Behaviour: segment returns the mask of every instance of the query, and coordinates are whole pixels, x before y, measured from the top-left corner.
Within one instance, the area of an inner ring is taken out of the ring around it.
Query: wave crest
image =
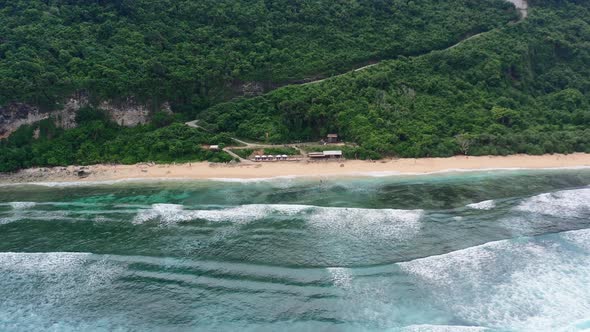
[[[496,202],[493,200],[487,200],[481,202],[469,204],[466,207],[473,209],[482,210],[490,210],[496,207]]]
[[[569,244],[576,243],[583,243],[589,236],[588,230],[567,232],[557,235],[549,235],[538,238],[530,238],[498,241],[437,256],[433,256],[398,264],[401,269],[409,275],[432,297],[432,301],[446,308],[457,317],[474,325],[504,329],[529,331],[546,330],[555,330],[590,315],[590,261],[587,251],[583,253]]]
[[[414,235],[419,231],[421,218],[424,210],[367,209],[359,208],[323,207],[303,205],[281,205],[263,204],[245,205],[217,210],[186,210],[182,205],[170,204],[154,204],[151,209],[139,212],[134,219],[134,224],[140,224],[151,221],[157,221],[166,225],[195,220],[203,220],[215,222],[227,221],[234,223],[246,223],[271,217],[276,218],[295,218],[305,220],[308,226],[317,230],[335,233],[353,233],[359,236],[395,237],[399,239]]]
[[[579,217],[590,210],[590,188],[584,188],[586,189],[581,189],[561,191],[553,193],[545,193],[529,198],[515,208],[520,211],[560,217],[560,216]]]

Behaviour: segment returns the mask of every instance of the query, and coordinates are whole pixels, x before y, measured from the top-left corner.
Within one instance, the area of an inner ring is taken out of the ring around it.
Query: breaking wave
[[[361,236],[366,235],[371,236],[404,238],[413,235],[419,231],[421,218],[424,210],[369,209],[357,208],[323,207],[304,205],[283,205],[261,204],[245,205],[217,210],[185,210],[182,205],[172,204],[153,204],[152,208],[139,212],[134,219],[134,224],[140,224],[150,221],[157,221],[166,225],[195,220],[203,220],[215,222],[227,221],[239,224],[251,222],[268,218],[292,218],[305,220],[309,227],[319,230],[334,232],[350,232]]]
[[[494,200],[487,200],[481,202],[469,204],[467,206],[468,208],[480,210],[490,210],[496,207],[496,204]]]
[[[529,198],[516,207],[517,211],[530,212],[538,214],[560,217],[558,216],[579,217],[590,211],[590,188],[581,189],[560,191],[553,193],[545,193]]]
[[[568,326],[572,322],[590,317],[590,252],[586,241],[590,236],[589,229],[533,238],[497,241],[437,256],[433,256],[398,264],[402,270],[415,278],[417,284],[421,285],[437,304],[446,308],[460,319],[475,325],[504,329],[528,331],[549,330],[557,330]]]

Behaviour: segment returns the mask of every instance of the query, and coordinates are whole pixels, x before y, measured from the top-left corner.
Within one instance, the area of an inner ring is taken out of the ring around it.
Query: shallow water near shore
[[[590,169],[564,170],[460,172],[415,176],[340,178],[290,178],[254,181],[138,181],[113,183],[22,185],[0,186],[0,331],[90,330],[195,330],[462,331],[565,331],[590,329]]]

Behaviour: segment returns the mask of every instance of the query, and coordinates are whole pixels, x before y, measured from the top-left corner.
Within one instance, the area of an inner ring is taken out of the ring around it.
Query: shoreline
[[[449,172],[542,169],[590,168],[590,154],[576,153],[567,155],[558,154],[537,156],[523,155],[497,156],[457,156],[445,158],[421,158],[387,159],[376,161],[344,160],[340,161],[300,162],[264,162],[249,164],[216,164],[204,162],[177,164],[159,164],[147,163],[132,165],[102,165],[43,168],[31,168],[8,174],[0,174],[0,184],[20,184],[46,182],[75,182],[79,183],[132,180],[207,180],[230,181],[258,180],[300,177],[371,177],[405,175],[416,175]],[[78,175],[78,171],[83,171],[83,176]]]

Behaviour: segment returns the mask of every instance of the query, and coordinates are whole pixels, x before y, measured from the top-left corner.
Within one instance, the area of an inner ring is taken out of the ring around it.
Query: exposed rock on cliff
[[[50,118],[54,119],[56,126],[67,129],[76,127],[76,112],[83,107],[90,106],[107,111],[113,121],[121,125],[130,127],[147,123],[150,118],[150,109],[144,104],[138,102],[131,97],[121,101],[103,101],[97,105],[93,105],[86,96],[77,96],[68,99],[59,110],[47,112],[42,110],[38,107],[22,103],[12,103],[0,108],[0,138],[4,138],[8,136],[22,125],[33,124],[42,120]],[[171,112],[169,103],[163,103],[160,107],[161,111]]]

